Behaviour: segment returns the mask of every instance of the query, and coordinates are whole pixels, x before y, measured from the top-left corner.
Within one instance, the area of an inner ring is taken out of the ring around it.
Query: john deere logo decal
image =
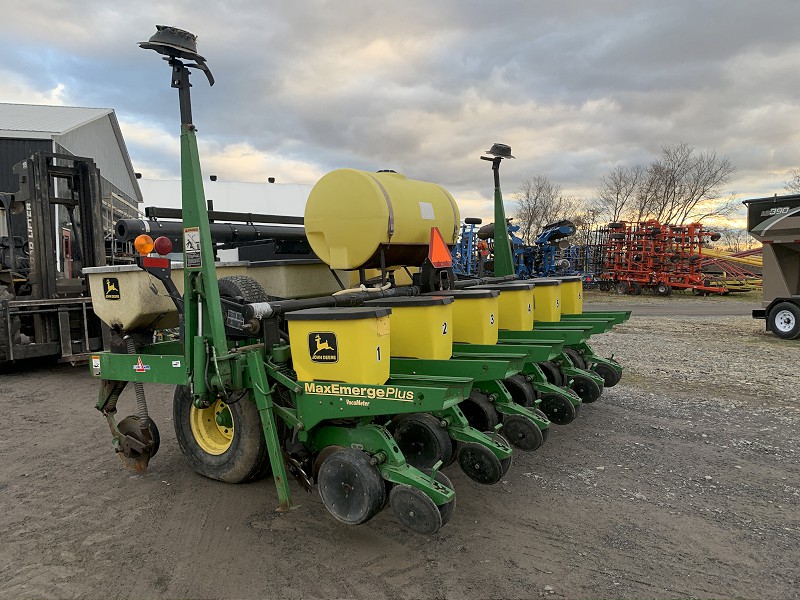
[[[338,347],[336,334],[332,332],[311,332],[308,336],[308,340],[309,352],[312,362],[327,363],[334,363],[338,361]]]
[[[103,278],[103,282],[104,296],[106,300],[120,300],[119,283],[117,278]]]

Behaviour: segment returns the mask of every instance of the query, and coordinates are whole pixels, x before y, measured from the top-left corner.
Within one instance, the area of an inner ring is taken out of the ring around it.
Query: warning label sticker
[[[200,236],[199,227],[192,227],[190,228],[184,228],[184,244],[185,268],[200,268],[202,265]]]

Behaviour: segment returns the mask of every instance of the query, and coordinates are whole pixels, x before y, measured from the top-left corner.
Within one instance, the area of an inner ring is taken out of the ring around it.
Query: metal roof
[[[42,105],[10,104],[0,103],[0,137],[45,138],[65,133],[103,116],[113,113],[113,109],[103,108],[90,108]]]
[[[93,157],[101,171],[101,175],[130,195],[135,200],[142,201],[141,193],[116,115],[113,109],[42,105],[0,103],[0,138],[51,139],[60,144],[70,153]],[[118,156],[108,144],[103,145],[98,137],[94,142],[85,139],[76,147],[72,146],[81,135],[85,138],[95,126],[100,126],[100,121],[109,124],[119,150]],[[119,157],[123,175],[114,166],[114,159],[106,153],[112,152]],[[106,152],[99,151],[101,145]]]

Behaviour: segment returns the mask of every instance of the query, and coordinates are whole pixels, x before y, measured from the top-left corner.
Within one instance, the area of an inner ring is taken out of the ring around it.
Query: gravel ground
[[[0,598],[251,598],[272,597],[291,598],[800,598],[800,427],[800,393],[793,377],[800,362],[800,343],[781,341],[763,332],[763,323],[749,318],[748,300],[733,299],[742,315],[703,315],[717,298],[589,298],[634,307],[632,320],[591,341],[599,354],[614,354],[627,368],[622,382],[593,404],[584,406],[576,422],[556,429],[542,450],[518,455],[504,482],[488,488],[472,483],[456,468],[449,471],[459,497],[453,521],[430,539],[401,529],[389,510],[359,528],[340,526],[325,511],[318,496],[293,489],[301,508],[283,516],[271,512],[277,498],[271,481],[234,487],[204,479],[189,471],[171,431],[171,389],[146,385],[152,413],[162,432],[162,447],[146,474],[133,476],[122,470],[110,449],[107,427],[93,406],[98,388],[83,368],[38,366],[0,376],[0,399],[5,427],[0,440]],[[663,316],[637,315],[636,307],[656,306]],[[675,316],[676,306],[693,306],[692,315]],[[123,395],[121,410],[133,408],[133,398]]]

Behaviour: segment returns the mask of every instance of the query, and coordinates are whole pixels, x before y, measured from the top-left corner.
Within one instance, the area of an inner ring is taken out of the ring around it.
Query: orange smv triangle
[[[428,259],[435,268],[448,268],[452,266],[452,258],[448,247],[441,233],[437,227],[432,227],[431,230]]]

